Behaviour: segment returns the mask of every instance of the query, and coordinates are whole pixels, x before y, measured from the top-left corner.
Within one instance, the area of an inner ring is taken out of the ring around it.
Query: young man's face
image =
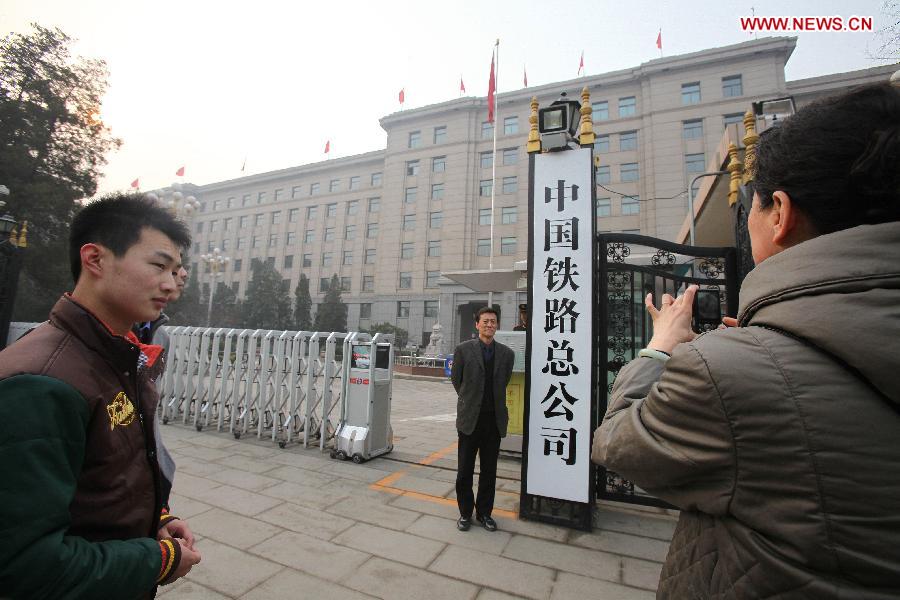
[[[476,328],[479,333],[480,337],[486,340],[492,340],[496,331],[498,323],[497,320],[497,315],[493,313],[488,312],[480,315],[476,324]]]
[[[167,236],[156,229],[144,228],[138,241],[121,257],[116,257],[109,251],[107,259],[110,268],[104,270],[102,290],[102,301],[113,315],[129,323],[152,321],[158,318],[172,296],[177,293],[177,274],[180,268],[180,248]]]

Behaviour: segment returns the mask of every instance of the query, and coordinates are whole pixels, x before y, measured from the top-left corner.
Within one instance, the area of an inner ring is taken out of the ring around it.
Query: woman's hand
[[[698,289],[698,285],[690,285],[683,294],[675,298],[668,294],[662,295],[662,305],[659,310],[654,306],[652,293],[648,293],[645,299],[645,304],[653,322],[653,336],[648,345],[649,348],[662,351],[671,354],[677,344],[693,340],[696,336],[691,327],[694,298]]]

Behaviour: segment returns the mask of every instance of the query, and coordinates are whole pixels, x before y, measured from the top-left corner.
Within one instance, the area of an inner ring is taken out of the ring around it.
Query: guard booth
[[[348,338],[344,355],[344,378],[340,420],[335,435],[335,446],[330,455],[341,460],[351,459],[357,464],[389,452],[393,449],[393,434],[390,421],[393,368],[393,336],[378,333],[371,340],[367,334],[353,333]]]

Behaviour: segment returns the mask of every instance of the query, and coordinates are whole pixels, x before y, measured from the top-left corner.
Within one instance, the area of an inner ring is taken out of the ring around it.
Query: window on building
[[[682,121],[683,129],[683,139],[701,139],[703,135],[703,123],[702,119],[697,119],[693,120]]]
[[[241,229],[248,227],[249,223],[249,215],[243,215],[238,218],[238,227]]]
[[[306,212],[306,216],[307,220],[311,220],[316,218],[317,214],[317,206],[313,205],[314,206],[308,206]]]
[[[295,244],[296,240],[296,232],[294,231],[290,231],[286,233],[286,246],[292,246]]]
[[[330,278],[326,277],[325,277],[320,278],[319,292],[326,292],[329,290],[330,282]]]
[[[513,255],[516,253],[517,245],[517,237],[502,237],[501,240],[501,255]]]
[[[504,118],[504,135],[512,135],[518,133],[518,116],[509,116]]]
[[[507,148],[502,150],[502,159],[503,165],[514,165],[518,163],[518,148]]]
[[[353,252],[345,250],[342,255],[342,265],[353,265]]]
[[[434,128],[433,139],[433,144],[438,144],[446,142],[447,134],[447,126],[439,126]]]
[[[351,292],[351,278],[342,276],[340,279],[340,287],[341,291],[346,292]]]
[[[323,252],[321,255],[321,261],[320,266],[327,267],[332,265],[333,256],[333,252]]]
[[[431,189],[431,200],[439,200],[443,199],[444,195],[444,183],[438,183],[436,184],[432,184]]]
[[[429,227],[433,229],[437,229],[442,227],[442,220],[443,216],[442,211],[434,211],[429,214]]]
[[[232,218],[226,218],[222,220],[223,224],[223,231],[228,231],[232,228],[231,227]]]
[[[302,186],[298,185],[299,186],[292,186],[291,191],[291,199],[295,199],[299,198],[301,193],[302,193]]]
[[[364,261],[365,264],[375,264],[376,260],[376,249],[370,248],[365,250],[365,254]]]
[[[372,307],[372,303],[360,303],[360,319],[363,320],[371,319]]]
[[[421,131],[414,131],[409,133],[408,138],[408,148],[418,148],[421,144]]]
[[[264,221],[264,214],[262,213],[256,213],[254,216],[254,227],[260,226],[263,225]]]
[[[251,238],[251,247],[255,249],[261,247],[261,240],[260,236],[254,235]],[[211,251],[212,249],[213,248],[208,249]]]
[[[216,220],[213,220],[209,221],[209,232],[213,232],[217,231],[218,227],[218,221]]]
[[[226,208],[229,209],[234,208],[236,202],[236,198],[234,197],[228,197],[226,203]]]
[[[618,113],[620,118],[635,115],[636,113],[636,100],[634,96],[619,98],[618,103]]]
[[[281,211],[275,211],[271,213],[271,224],[274,225],[280,224],[281,218]]]
[[[302,255],[302,267],[311,267],[312,265],[312,254],[310,253],[306,253]]]
[[[486,169],[491,168],[493,164],[493,156],[492,152],[488,151],[489,152],[484,152],[480,153],[480,164],[481,168]]]
[[[420,164],[420,160],[411,160],[406,162],[406,172],[407,176],[414,176],[418,175]]]
[[[685,154],[685,165],[687,173],[695,174],[704,172],[705,164],[705,157],[704,153],[699,153],[695,154]]]
[[[623,132],[619,134],[619,143],[620,151],[635,150],[637,147],[637,131],[629,131],[627,132]]]
[[[299,209],[297,208],[293,208],[288,211],[288,221],[292,223],[297,221],[299,217]]]
[[[481,139],[493,139],[493,125],[490,121],[486,121],[482,122],[481,129]]]
[[[438,314],[438,300],[424,300],[424,318],[437,318]]]
[[[405,190],[404,203],[411,204],[416,202],[417,192],[417,187],[407,187]]]
[[[440,276],[440,271],[426,271],[425,288],[433,288],[438,287],[438,280]]]
[[[397,301],[397,318],[409,318],[409,311],[410,301]]]
[[[335,227],[331,226],[332,227],[325,227],[324,231],[324,235],[323,242],[329,242],[334,240],[335,231]]]
[[[362,291],[367,292],[374,292],[374,275],[364,275],[362,279]]]
[[[491,225],[491,215],[492,211],[491,208],[483,208],[479,210],[479,225]]]
[[[306,229],[304,235],[304,243],[312,243],[314,240],[314,230],[312,229]]]
[[[356,190],[360,188],[360,177],[358,176],[351,176],[349,180],[349,189],[352,190]]]
[[[258,195],[257,204],[261,204],[265,202],[266,193],[264,192],[259,192]]]
[[[611,215],[611,199],[608,197],[604,197],[602,198],[597,198],[596,203],[596,209],[597,217],[607,217]]]
[[[278,202],[281,198],[282,200],[283,192],[283,188],[279,188],[274,190],[274,197],[273,201]]]
[[[429,240],[427,244],[427,257],[437,257],[441,256],[441,240]]]
[[[355,240],[355,233],[356,225],[345,225],[345,231],[344,240]]]
[[[595,138],[595,151],[598,153],[606,153],[610,152],[610,140],[609,135],[602,135]]]
[[[700,103],[701,97],[700,82],[693,82],[691,83],[682,84],[681,89],[682,105],[688,105]]]
[[[608,101],[598,101],[592,103],[592,120],[594,121],[609,120],[609,106]]]
[[[221,249],[223,252],[228,250],[229,248],[229,239],[223,239],[221,243]]]
[[[359,200],[352,200],[347,202],[346,209],[346,215],[351,216],[358,214],[359,204]]]
[[[727,76],[722,78],[722,91],[723,97],[734,97],[743,95],[742,86],[742,75],[734,75],[732,76]]]
[[[603,166],[596,167],[596,182],[599,184],[609,184],[611,181],[610,165],[605,165]]]
[[[441,173],[446,171],[446,156],[440,156],[432,158],[432,173]]]
[[[379,212],[380,208],[380,198],[376,197],[367,199],[367,213],[375,213]]]
[[[406,214],[408,215],[403,215],[402,220],[402,229],[406,231],[415,229],[415,214]]]
[[[245,238],[239,236],[236,240],[236,244],[235,246],[236,250],[240,250],[244,248],[245,248]]]
[[[723,125],[726,127],[731,124],[737,124],[742,127],[744,114],[742,113],[733,113],[724,115],[723,116]]]
[[[235,259],[232,264],[233,268],[233,272],[237,273],[241,271],[242,269],[242,259]]]
[[[637,181],[639,178],[639,170],[638,163],[625,163],[620,166],[620,182],[628,182]]]
[[[242,201],[241,205],[242,207],[246,207],[250,204],[251,196],[250,194],[246,194],[242,196]]]
[[[286,269],[291,269],[293,265],[293,255],[285,255],[283,261],[283,268]]]
[[[399,289],[410,289],[412,286],[412,276],[411,272],[399,272]]]
[[[513,224],[517,222],[517,207],[514,206],[510,207],[501,207],[501,224]]]
[[[414,257],[414,242],[401,242],[401,248],[400,259],[410,259]]]
[[[490,250],[491,248],[490,243],[490,239],[478,239],[476,247],[476,256],[490,256]]]
[[[310,186],[310,194],[311,196],[316,195],[320,193],[320,184],[318,183],[311,183]]]
[[[267,257],[265,260],[266,265],[271,268],[274,269],[275,265],[275,257]]]
[[[377,237],[378,233],[378,222],[374,223],[368,223],[366,230],[366,239],[373,239]]]
[[[482,197],[490,197],[492,190],[492,180],[481,180],[479,183],[479,195]]]
[[[621,215],[636,215],[640,213],[640,201],[638,196],[624,196],[621,201]]]
[[[326,205],[326,218],[332,218],[336,217],[337,211],[337,203],[330,203]]]
[[[380,187],[382,184],[382,179],[383,177],[381,172],[371,173],[370,183],[371,187]]]

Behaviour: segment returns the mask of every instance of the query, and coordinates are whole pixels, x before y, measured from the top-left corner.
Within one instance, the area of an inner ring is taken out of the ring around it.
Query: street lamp
[[[160,204],[164,207],[169,209],[175,216],[184,220],[188,219],[194,212],[200,208],[200,202],[192,195],[185,196],[182,191],[182,184],[175,182],[168,189],[159,191],[159,193],[153,192],[146,193],[144,197]]]
[[[207,327],[209,327],[211,322],[211,313],[216,282],[217,275],[224,272],[225,268],[230,261],[230,257],[223,255],[217,246],[211,253],[201,255],[200,259],[207,265],[207,269],[210,274],[210,286],[207,317]]]

